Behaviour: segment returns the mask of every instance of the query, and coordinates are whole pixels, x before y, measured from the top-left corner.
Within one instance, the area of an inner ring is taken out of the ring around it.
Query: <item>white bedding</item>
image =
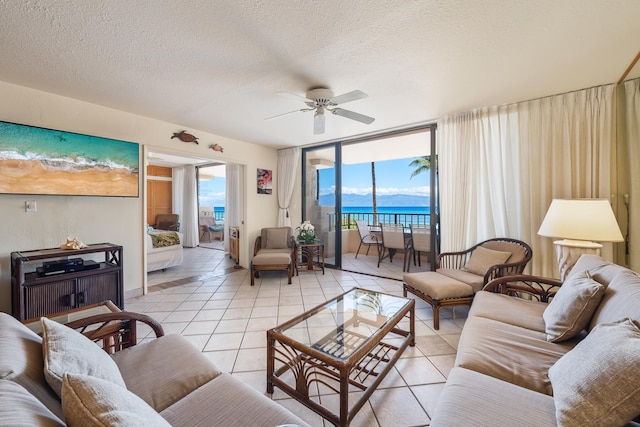
[[[146,239],[147,261],[147,272],[159,270],[183,264],[183,246],[182,248],[183,237],[182,233],[177,233],[180,240],[180,244],[176,245],[157,248],[154,248],[150,234],[159,234],[167,231],[159,230],[155,230],[150,233],[147,233]]]

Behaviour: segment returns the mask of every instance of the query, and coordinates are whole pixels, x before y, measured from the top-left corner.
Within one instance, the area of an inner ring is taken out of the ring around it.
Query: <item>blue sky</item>
[[[429,196],[430,174],[424,172],[410,179],[411,174],[416,168],[409,165],[414,158],[391,160],[375,162],[376,182],[376,195],[394,195],[401,194],[410,195]],[[371,194],[372,190],[371,169],[371,163],[363,163],[343,166],[343,194],[355,194],[362,195]],[[322,169],[320,173],[321,186],[320,194],[332,193],[335,189],[334,169]]]
[[[376,190],[378,196],[403,194],[408,195],[429,196],[430,173],[422,173],[410,179],[411,174],[416,167],[408,166],[414,158],[391,160],[376,162]],[[364,195],[371,194],[371,163],[366,163],[351,165],[343,165],[343,194],[353,194]],[[205,180],[200,182],[200,204],[204,206],[224,207],[225,177],[218,177],[211,180]],[[335,192],[334,169],[320,169],[321,186],[320,195]]]

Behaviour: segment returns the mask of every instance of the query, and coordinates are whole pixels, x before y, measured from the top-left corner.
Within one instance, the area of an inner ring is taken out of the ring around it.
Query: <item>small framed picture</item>
[[[272,194],[272,170],[263,169],[257,168],[257,194]]]

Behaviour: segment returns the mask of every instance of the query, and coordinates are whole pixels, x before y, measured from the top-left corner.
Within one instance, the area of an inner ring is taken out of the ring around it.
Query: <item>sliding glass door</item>
[[[314,225],[317,237],[324,243],[324,251],[325,263],[327,267],[341,268],[340,257],[335,255],[341,253],[342,241],[340,233],[341,228],[339,223],[341,206],[340,205],[340,176],[339,171],[340,159],[340,144],[336,143],[318,147],[304,149],[302,155],[302,162],[303,183],[302,194],[303,202],[302,217],[303,221],[309,221]]]

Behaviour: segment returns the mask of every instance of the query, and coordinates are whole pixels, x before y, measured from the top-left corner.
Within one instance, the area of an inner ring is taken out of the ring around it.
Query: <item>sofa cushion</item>
[[[591,320],[589,327],[593,328],[599,324],[615,322],[620,319],[628,317],[640,323],[640,276],[633,271],[620,267],[621,271],[609,283],[604,293],[602,300],[596,309]]]
[[[575,346],[577,342],[576,338],[559,343],[551,343],[547,341],[545,332],[528,329],[491,319],[476,316],[467,318],[460,338],[455,362],[455,366],[463,367],[545,394],[552,395],[552,388],[547,374],[549,369],[558,359]],[[472,307],[479,303],[475,301]]]
[[[110,381],[119,386],[125,388],[125,383],[117,366],[108,354],[95,343],[80,333],[59,323],[43,317],[41,320],[43,340],[42,350],[43,354],[45,379],[54,391],[60,396],[62,385],[62,377],[64,373],[70,373],[94,376]]]
[[[545,331],[545,324],[542,315],[548,304],[537,301],[517,298],[504,294],[482,291],[475,294],[474,303],[471,307],[468,314],[468,319],[475,317],[481,317],[544,333]]]
[[[216,377],[221,373],[203,354],[181,335],[171,334],[119,351],[112,356],[124,378],[128,389],[140,397],[154,409],[159,412],[186,396],[194,390]]]
[[[59,418],[63,417],[62,410],[59,399],[45,380],[43,366],[42,338],[9,314],[0,312],[0,379],[5,379],[15,382],[23,387],[40,401]]]
[[[0,395],[2,402],[0,406],[0,423],[4,426],[63,426],[66,425],[41,402],[24,388],[15,382],[8,380],[0,380]]]
[[[605,287],[591,278],[591,276],[586,270],[578,274],[571,275],[562,285],[544,311],[543,316],[546,327],[547,340],[551,342],[559,342],[574,337],[588,325],[594,312],[604,295]]]
[[[431,415],[430,427],[466,427],[470,426],[479,427],[512,426],[550,426],[555,425],[555,410],[553,397],[532,391],[486,375],[462,368],[453,368],[448,377],[446,385],[439,397],[435,413]]]
[[[112,427],[145,426],[154,427],[171,426],[168,422],[140,398],[127,390],[109,381],[95,377],[71,374],[64,374],[62,385],[62,403],[66,421],[69,426],[108,426]]]
[[[550,368],[549,373],[553,388],[558,426],[587,426],[622,425],[630,421],[640,413],[640,330],[632,320],[625,319],[615,323],[602,324],[593,329],[586,338],[571,351],[561,358]]]
[[[309,426],[305,422],[277,403],[267,398],[259,392],[228,374],[224,373],[193,392],[186,398],[179,401],[161,412],[162,416],[170,423],[174,425],[211,426],[234,426],[271,427],[281,425]]]
[[[464,268],[468,271],[475,274],[484,276],[491,266],[505,263],[511,256],[511,252],[498,251],[486,248],[482,246],[478,246],[473,251]]]

